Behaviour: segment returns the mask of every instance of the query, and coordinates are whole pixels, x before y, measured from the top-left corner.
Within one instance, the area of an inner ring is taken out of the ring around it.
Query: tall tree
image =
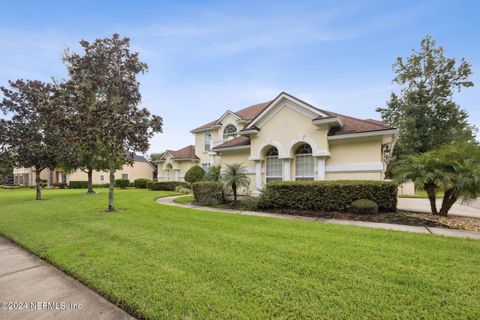
[[[81,43],[83,54],[72,53],[67,55],[67,64],[77,69],[74,74],[79,74],[80,82],[84,83],[94,95],[87,94],[87,99],[93,99],[87,103],[94,125],[89,125],[92,135],[88,140],[93,139],[99,156],[106,161],[108,165],[110,182],[108,211],[115,211],[114,200],[114,189],[115,171],[119,164],[124,165],[132,162],[135,151],[146,153],[149,147],[149,139],[157,132],[162,132],[163,121],[161,117],[153,115],[145,108],[140,108],[141,98],[137,76],[147,71],[147,65],[140,60],[138,52],[130,52],[130,39],[121,37],[115,33],[111,38],[98,39],[91,43],[82,39]]]
[[[57,94],[56,87],[51,84],[29,80],[18,80],[14,82],[10,81],[10,88],[0,87],[4,97],[0,104],[0,110],[9,115],[9,119],[3,119],[1,124],[3,129],[0,144],[2,145],[0,157],[8,157],[16,167],[34,167],[36,176],[36,199],[41,201],[41,185],[40,173],[47,168],[54,169],[57,164],[66,143],[63,138],[63,122],[64,116],[62,108],[57,107],[55,102]]]
[[[443,46],[438,47],[430,35],[421,41],[421,50],[413,50],[412,54],[406,58],[399,57],[393,67],[396,76],[393,81],[401,87],[400,94],[393,93],[385,108],[378,108],[383,120],[399,129],[400,135],[395,147],[395,155],[415,154],[429,151],[447,143],[471,141],[474,139],[474,129],[468,122],[468,113],[453,101],[453,94],[465,87],[471,87],[475,84],[468,79],[472,73],[470,64],[463,58],[458,64],[455,58],[445,58]]]

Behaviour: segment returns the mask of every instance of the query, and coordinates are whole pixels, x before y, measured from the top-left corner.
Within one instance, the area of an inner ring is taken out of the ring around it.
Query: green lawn
[[[194,199],[193,195],[187,195],[183,196],[176,198],[173,199],[174,202],[182,204],[186,204],[192,202]]]
[[[135,315],[150,319],[356,319],[364,318],[401,319],[480,319],[480,241],[466,240],[308,222],[200,211],[157,204],[153,198],[172,193],[140,190],[115,190],[118,212],[114,214],[104,213],[107,202],[107,190],[99,189],[100,195],[86,195],[83,190],[44,190],[44,201],[34,201],[34,190],[0,190],[0,233],[22,245],[76,277]]]

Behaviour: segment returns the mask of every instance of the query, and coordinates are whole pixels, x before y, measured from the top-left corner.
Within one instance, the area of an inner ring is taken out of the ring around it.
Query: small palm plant
[[[231,189],[233,193],[234,201],[237,202],[237,189],[243,187],[247,189],[250,183],[250,180],[246,173],[246,169],[240,164],[231,164],[229,165],[225,165],[224,170],[223,168],[221,179],[226,189]]]
[[[221,166],[219,165],[215,165],[211,167],[210,167],[206,173],[204,177],[204,180],[209,181],[220,181],[221,173]]]
[[[418,155],[407,156],[397,164],[393,171],[394,177],[396,181],[401,182],[408,180],[412,180],[418,185],[422,185],[428,196],[430,203],[432,214],[439,215],[447,215],[449,210],[458,199],[469,200],[475,198],[480,192],[480,150],[478,146],[474,144],[457,144],[455,145],[447,145],[433,151]],[[436,201],[436,192],[440,190],[444,190],[444,196],[440,210],[437,210]]]

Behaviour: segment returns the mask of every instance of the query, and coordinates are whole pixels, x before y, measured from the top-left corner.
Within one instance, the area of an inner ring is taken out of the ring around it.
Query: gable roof
[[[232,113],[236,115],[243,120],[248,121],[249,121],[255,118],[271,101],[261,103],[252,105]],[[203,125],[192,130],[191,131],[192,133],[209,129],[216,125],[221,125],[220,121],[228,111],[225,113],[219,118]]]
[[[250,129],[259,130],[259,128],[255,126],[256,121],[268,112],[269,107],[270,107],[283,98],[294,100],[305,107],[318,115],[314,120],[330,118],[338,118],[341,122],[342,126],[331,128],[329,132],[329,136],[347,134],[361,133],[366,132],[396,129],[380,121],[372,119],[360,119],[333,112],[318,108],[286,92],[282,92],[272,100],[266,102],[255,104],[234,112],[238,116],[243,120],[248,121],[247,125],[240,131],[247,131]],[[218,122],[222,118],[219,118],[194,129],[191,131],[192,133],[210,129],[217,125],[222,125]],[[227,147],[226,144],[230,147],[245,145],[243,144],[247,140],[241,140],[236,138],[219,145],[214,148]]]
[[[195,160],[199,160],[199,159],[195,154],[195,147],[194,145],[190,145],[178,150],[166,150],[162,156],[161,159],[163,160],[164,157],[166,153],[167,153],[171,154],[174,159],[179,160],[186,160],[190,159]]]

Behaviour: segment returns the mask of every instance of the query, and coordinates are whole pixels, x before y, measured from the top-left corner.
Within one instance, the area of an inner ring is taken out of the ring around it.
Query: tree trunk
[[[36,200],[42,200],[41,193],[41,180],[40,175],[42,170],[37,167],[35,167],[35,171],[36,175],[35,179],[36,183]]]
[[[428,186],[424,186],[424,188],[428,196],[428,198],[430,202],[431,210],[432,214],[437,215],[438,215],[437,207],[436,206],[436,201],[435,188],[434,186],[426,185]]]
[[[95,193],[93,189],[93,181],[92,183],[93,177],[93,170],[92,168],[88,168],[88,173],[87,171],[88,179],[88,185],[87,194],[93,194]]]
[[[455,193],[453,189],[447,189],[445,192],[441,208],[439,214],[445,216],[449,215],[448,214],[448,212],[456,201],[457,201],[458,197]]]
[[[237,189],[236,184],[232,184],[232,188],[234,197],[234,202],[238,201],[237,200]]]
[[[108,210],[109,212],[113,212],[115,211],[114,202],[114,193],[115,173],[115,164],[113,160],[109,160],[109,203]]]

